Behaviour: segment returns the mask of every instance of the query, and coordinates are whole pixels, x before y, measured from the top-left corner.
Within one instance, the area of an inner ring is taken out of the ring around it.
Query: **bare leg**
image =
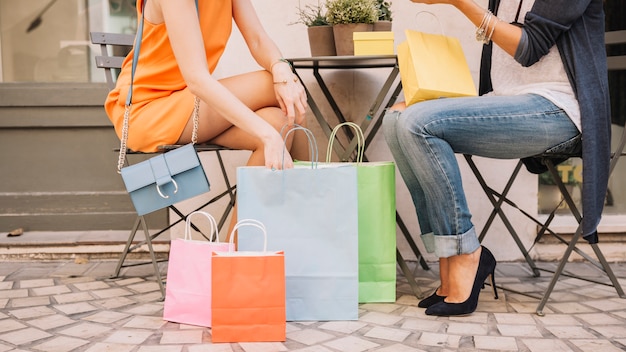
[[[467,300],[471,293],[477,272],[482,247],[479,247],[474,253],[457,255],[447,258],[449,266],[448,273],[449,286],[447,298],[445,298],[445,302],[450,303],[461,303]]]
[[[437,290],[437,295],[445,297],[448,296],[449,290],[449,277],[448,279],[449,271],[449,262],[448,258],[439,258],[440,283],[440,287]]]
[[[274,94],[272,77],[267,71],[257,71],[223,79],[219,81],[247,106],[270,124],[278,131],[287,123],[287,118],[280,108]],[[245,132],[214,111],[202,101],[200,107],[200,118],[198,136],[199,142],[208,142],[239,150],[248,150],[252,153],[246,165],[250,166],[265,166],[263,145],[261,141]],[[293,158],[300,160],[307,160],[309,155],[306,137],[301,133],[296,132],[290,135],[286,142],[286,146]],[[179,143],[190,143],[193,127],[191,118],[180,137]],[[229,236],[237,220],[237,208],[235,204],[228,232]],[[306,126],[306,120],[303,116],[295,119],[297,124]]]

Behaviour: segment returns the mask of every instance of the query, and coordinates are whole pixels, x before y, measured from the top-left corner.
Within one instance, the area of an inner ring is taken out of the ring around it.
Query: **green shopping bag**
[[[348,122],[336,126],[331,134],[327,151],[326,164],[335,164],[330,162],[333,143],[337,132],[342,126],[349,126],[356,132],[357,142],[357,159],[355,163],[357,170],[358,218],[359,291],[359,303],[382,302],[395,302],[396,298],[396,215],[395,164],[391,162],[363,162],[364,144],[364,137],[361,129],[356,123]]]

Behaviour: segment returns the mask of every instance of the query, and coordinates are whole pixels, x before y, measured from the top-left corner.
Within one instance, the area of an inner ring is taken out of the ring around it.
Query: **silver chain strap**
[[[119,173],[121,173],[121,169],[124,167],[127,151],[127,143],[129,127],[130,105],[126,105],[125,109],[124,116],[122,131],[122,135],[120,141],[120,150],[118,160],[118,164],[117,168]],[[199,111],[200,99],[196,96],[194,101],[193,120],[192,144],[197,144],[197,139],[199,124]]]

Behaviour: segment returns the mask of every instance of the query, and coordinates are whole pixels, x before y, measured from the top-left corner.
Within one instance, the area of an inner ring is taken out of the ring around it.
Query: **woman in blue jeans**
[[[610,152],[610,122],[604,41],[604,14],[601,0],[540,0],[490,1],[490,11],[481,7],[472,0],[410,0],[417,3],[454,5],[476,26],[476,37],[487,47],[481,66],[481,97],[436,99],[408,106],[398,102],[387,111],[383,123],[385,138],[414,202],[425,248],[439,258],[441,286],[431,295],[418,303],[430,315],[445,316],[470,314],[476,309],[479,292],[485,280],[490,274],[495,293],[494,271],[497,261],[488,249],[480,245],[462,187],[461,176],[455,152],[492,158],[511,159],[530,157],[575,137],[583,131],[583,216],[583,235],[590,241],[594,240],[606,190]]]

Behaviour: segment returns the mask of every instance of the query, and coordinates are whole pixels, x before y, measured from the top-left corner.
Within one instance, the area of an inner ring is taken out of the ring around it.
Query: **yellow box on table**
[[[353,32],[354,52],[354,56],[373,55],[394,55],[394,33],[391,31],[372,31],[368,32]]]

